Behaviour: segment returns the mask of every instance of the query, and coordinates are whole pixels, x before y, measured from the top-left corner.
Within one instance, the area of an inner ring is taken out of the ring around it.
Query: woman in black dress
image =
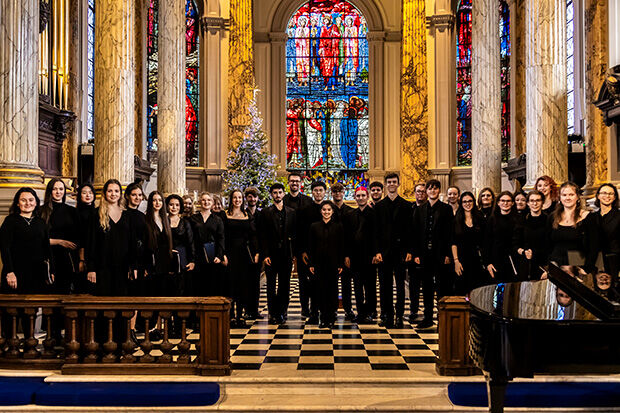
[[[135,231],[136,247],[137,277],[129,281],[129,295],[134,296],[149,296],[149,287],[145,277],[145,271],[148,264],[148,258],[145,250],[146,246],[146,239],[147,231],[145,214],[138,209],[144,199],[144,193],[141,186],[137,181],[128,185],[124,194],[125,210],[131,221],[131,224]]]
[[[578,266],[579,272],[596,273],[596,260],[599,249],[599,236],[596,221],[593,214],[583,208],[582,201],[579,194],[579,187],[571,182],[565,182],[560,188],[560,201],[554,213],[548,217],[546,230],[547,236],[547,241],[550,251],[548,260],[560,266]]]
[[[146,224],[147,230],[145,250],[146,261],[145,276],[148,291],[150,296],[173,296],[177,295],[172,262],[172,256],[173,242],[169,220],[163,196],[159,191],[152,191],[148,197],[146,215]]]
[[[322,220],[311,224],[309,234],[308,254],[309,260],[309,270],[315,279],[313,281],[314,287],[314,297],[319,297],[320,328],[332,328],[335,321],[335,317],[338,306],[338,279],[343,270],[344,262],[344,231],[341,223],[333,220],[335,205],[330,201],[322,201],[321,206],[321,212]]]
[[[514,200],[514,210],[518,225],[521,225],[529,211],[528,206],[527,199],[527,195],[524,191],[520,190],[513,194]]]
[[[2,261],[2,269],[0,283],[2,292],[6,294],[41,294],[53,292],[50,285],[54,280],[54,273],[48,226],[43,219],[38,216],[39,199],[34,189],[24,187],[19,189],[15,195],[8,215],[4,220],[0,229],[0,250]]]
[[[558,197],[558,185],[551,177],[547,175],[543,175],[537,179],[535,183],[534,188],[543,194],[544,198],[544,203],[542,207],[542,212],[548,216],[549,216],[554,212],[557,205]]]
[[[193,283],[195,295],[202,296],[228,295],[226,281],[223,277],[221,264],[224,256],[225,238],[223,221],[219,216],[211,212],[213,204],[213,198],[211,194],[204,192],[200,196],[200,211],[191,217],[190,222],[192,226],[196,255],[196,269],[193,276]]]
[[[95,201],[96,193],[94,187],[89,183],[85,183],[78,187],[77,192],[77,208],[78,219],[79,247],[78,251],[79,259],[78,270],[79,276],[77,277],[76,288],[76,293],[90,293],[89,284],[86,280],[86,274],[87,272],[85,255],[86,247],[90,239],[90,230],[92,227],[92,222],[96,217]]]
[[[491,188],[486,187],[481,190],[478,197],[478,207],[480,211],[482,216],[485,220],[489,218],[492,214],[495,206],[495,194]]]
[[[253,218],[246,213],[243,193],[239,190],[233,190],[229,197],[229,207],[226,214],[225,228],[226,254],[229,260],[228,275],[230,280],[232,304],[231,312],[234,317],[234,326],[238,328],[245,327],[246,323],[243,314],[244,308],[248,313],[248,308],[252,270],[250,265],[258,263],[257,244],[255,224]]]
[[[136,240],[135,233],[129,213],[123,209],[121,203],[122,188],[119,180],[111,179],[104,184],[100,205],[96,211],[96,219],[92,221],[91,238],[86,256],[88,272],[87,277],[88,281],[94,285],[94,294],[100,296],[128,296],[128,280],[136,278]]]
[[[600,250],[602,254],[606,273],[610,274],[614,283],[618,280],[618,274],[620,270],[620,212],[618,209],[619,204],[617,188],[612,184],[608,183],[604,183],[597,189],[595,204],[600,209],[594,215],[597,221],[600,235]]]
[[[546,242],[545,232],[547,216],[542,211],[542,206],[544,202],[544,195],[540,192],[536,190],[531,190],[527,196],[527,201],[529,212],[523,219],[520,225],[515,229],[514,236],[514,251],[516,252],[518,276],[519,280],[539,280],[543,272],[542,267],[546,265],[548,252]]]
[[[508,191],[502,191],[498,197],[498,204],[494,212],[488,219],[486,224],[483,254],[484,262],[488,272],[494,283],[501,282],[508,282],[516,280],[516,267],[512,256],[513,234],[516,222],[513,210],[514,200],[512,193]]]
[[[194,269],[195,265],[195,248],[192,229],[189,220],[181,215],[184,207],[183,198],[173,193],[166,198],[173,242],[173,271],[175,272],[176,288],[176,294],[180,296],[186,296],[195,295],[191,283],[191,273]]]
[[[451,248],[453,259],[455,272],[457,276],[457,294],[464,295],[473,289],[488,283],[488,277],[482,266],[482,236],[484,232],[484,220],[477,208],[474,194],[468,191],[462,194],[459,201],[460,205],[455,216],[455,224],[453,244]]]
[[[50,243],[55,269],[55,291],[59,294],[71,294],[75,289],[76,273],[78,272],[79,254],[77,250],[80,240],[80,235],[78,231],[79,218],[75,208],[66,204],[66,186],[60,178],[54,178],[49,181],[45,191],[44,202],[39,213],[41,217],[49,227]]]

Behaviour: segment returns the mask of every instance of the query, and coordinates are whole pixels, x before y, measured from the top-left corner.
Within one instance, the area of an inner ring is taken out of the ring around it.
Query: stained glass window
[[[471,100],[472,85],[471,80],[471,59],[472,45],[471,41],[472,25],[472,0],[461,0],[456,14],[457,76],[456,82],[457,112],[457,166],[470,166],[472,161],[471,115],[472,111]],[[502,161],[506,162],[510,157],[510,24],[509,6],[505,0],[499,0],[500,20],[500,77],[501,85],[501,127]]]
[[[87,136],[89,141],[94,139],[94,53],[95,31],[95,0],[88,0],[87,21],[88,21],[87,34]]]
[[[567,0],[567,12],[566,16],[567,28],[566,34],[567,42],[567,104],[568,134],[573,134],[575,129],[575,76],[574,41],[574,5],[573,0]]]
[[[197,9],[193,0],[186,0],[186,100],[185,113],[186,125],[185,129],[186,139],[186,164],[190,166],[198,166],[199,142],[199,72],[198,68],[199,62],[198,49],[199,25]],[[147,39],[148,90],[147,101],[147,150],[151,157],[157,150],[157,98],[158,42],[158,0],[149,0]]]
[[[354,187],[368,183],[364,173],[368,169],[369,141],[368,98],[369,50],[367,36],[368,27],[364,16],[347,1],[311,0],[301,6],[290,19],[287,29],[288,38],[286,46],[286,114],[286,165],[288,170],[305,173],[307,180],[320,178],[329,184],[338,181],[345,185],[347,198],[352,198]]]

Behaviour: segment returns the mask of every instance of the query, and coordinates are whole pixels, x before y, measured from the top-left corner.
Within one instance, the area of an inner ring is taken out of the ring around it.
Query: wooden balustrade
[[[229,321],[230,301],[222,297],[96,297],[85,295],[51,296],[0,295],[0,368],[60,369],[63,374],[182,374],[225,375],[230,373],[230,330]],[[147,332],[160,320],[163,336],[160,341],[152,342]],[[130,333],[134,317],[145,332],[137,344]],[[46,331],[44,340],[34,332],[39,310],[42,317],[42,329]],[[56,342],[53,332],[65,329],[63,343]],[[64,326],[53,325],[62,318],[53,316],[60,312],[64,314]],[[197,332],[188,328],[190,323],[199,326]],[[18,335],[20,324],[23,334]]]

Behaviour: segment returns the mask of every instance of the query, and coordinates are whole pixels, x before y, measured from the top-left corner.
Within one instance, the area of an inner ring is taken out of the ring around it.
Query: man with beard
[[[373,181],[369,186],[370,195],[369,206],[373,206],[381,200],[383,196],[383,191],[384,187],[382,183],[378,181]]]

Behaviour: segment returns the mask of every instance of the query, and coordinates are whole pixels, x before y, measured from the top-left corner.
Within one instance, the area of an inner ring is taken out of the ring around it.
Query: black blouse
[[[327,224],[323,221],[315,222],[310,226],[308,255],[310,260],[311,266],[322,268],[334,269],[343,267],[344,259],[344,233],[342,224],[331,219]]]
[[[579,252],[584,259],[583,268],[586,272],[593,272],[596,268],[596,260],[599,249],[599,234],[597,234],[597,228],[595,216],[590,213],[584,219],[580,221],[574,226],[566,226],[558,225],[557,228],[553,228],[553,216],[548,216],[546,230],[547,235],[546,239],[550,250],[549,261],[553,261],[560,265],[574,265],[574,263],[569,263],[568,252],[573,251]]]
[[[181,217],[177,227],[171,227],[171,231],[173,240],[173,248],[178,250],[179,247],[183,247],[186,252],[187,263],[191,263],[195,262],[195,249],[193,233],[190,223],[186,218]]]
[[[90,238],[90,230],[92,227],[92,220],[97,219],[96,214],[95,216],[96,209],[94,205],[78,204],[77,208],[78,222],[79,244],[80,248],[86,248],[87,243]]]
[[[87,265],[88,271],[92,271],[96,272],[104,269],[108,269],[120,272],[129,271],[130,268],[136,269],[138,265],[136,230],[133,224],[129,210],[124,210],[121,215],[118,222],[114,222],[110,217],[108,229],[104,231],[99,221],[98,208],[95,213],[96,219],[92,220],[91,235],[91,241],[86,256]]]
[[[210,214],[205,222],[201,213],[196,213],[190,218],[194,239],[197,257],[201,257],[200,251],[202,251],[205,243],[213,242],[215,245],[215,256],[221,260],[223,259],[225,248],[225,241],[224,224],[221,218],[214,213]]]
[[[597,221],[600,237],[600,250],[605,254],[620,254],[620,211],[617,209],[612,209],[606,215],[601,215],[600,211],[595,212],[594,215]]]
[[[49,221],[49,235],[51,239],[56,239],[67,240],[78,244],[80,240],[80,235],[78,229],[79,217],[76,208],[73,207],[64,203],[52,202],[52,212]]]

